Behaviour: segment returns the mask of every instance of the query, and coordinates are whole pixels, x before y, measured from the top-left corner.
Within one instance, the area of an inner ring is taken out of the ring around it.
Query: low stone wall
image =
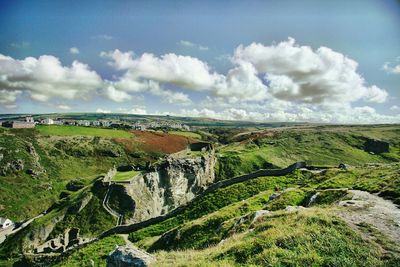
[[[128,225],[120,225],[110,229],[100,234],[98,238],[103,238],[113,234],[124,234],[144,228],[153,224],[158,223],[167,219],[179,213],[185,209],[190,203],[196,199],[216,190],[222,188],[229,186],[233,184],[242,182],[264,176],[283,176],[288,174],[298,169],[307,167],[305,162],[297,162],[283,169],[262,169],[252,173],[240,176],[227,180],[220,181],[209,186],[208,188],[187,204],[177,208],[166,214],[155,217],[142,222],[132,224]]]

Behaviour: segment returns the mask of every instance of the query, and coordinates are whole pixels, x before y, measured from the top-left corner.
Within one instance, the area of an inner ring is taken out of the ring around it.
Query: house
[[[2,217],[0,217],[0,229],[5,229],[9,227],[14,225],[12,221],[6,218]]]
[[[35,123],[23,121],[5,121],[7,122],[3,122],[2,125],[4,127],[19,129],[26,128],[33,128],[35,127]]]
[[[29,116],[25,118],[25,122],[32,123],[34,123],[34,121],[33,117]]]
[[[78,123],[78,125],[83,126],[90,126],[90,122],[86,120],[79,120]]]
[[[92,120],[91,125],[97,127],[101,126],[101,122],[99,121],[93,121]]]
[[[110,127],[111,123],[110,121],[103,120],[101,121],[100,122],[103,127]]]
[[[54,120],[50,118],[45,118],[47,119],[43,119],[41,122],[41,124],[51,125],[54,124]]]

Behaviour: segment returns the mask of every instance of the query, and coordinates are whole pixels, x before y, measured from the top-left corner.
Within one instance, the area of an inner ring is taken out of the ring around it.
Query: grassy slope
[[[115,181],[124,181],[128,180],[132,178],[141,172],[139,171],[131,170],[133,171],[117,172],[116,174],[113,178],[112,180]]]
[[[22,159],[24,162],[24,170],[17,172],[11,172],[4,176],[0,176],[0,210],[1,214],[14,220],[22,220],[32,217],[45,210],[53,203],[57,200],[61,191],[65,190],[65,186],[70,179],[80,178],[88,183],[100,174],[105,172],[114,165],[131,163],[131,159],[124,153],[124,148],[109,139],[104,139],[100,137],[71,137],[73,136],[50,137],[41,135],[37,130],[31,129],[23,129],[9,130],[0,128],[0,146],[4,148],[4,152],[0,151],[4,156],[1,162],[10,162],[16,159]],[[39,163],[47,171],[37,178],[33,178],[24,172],[33,167],[33,157],[27,150],[28,143],[32,144],[40,158]],[[111,157],[102,154],[109,150],[112,151],[120,151],[121,157]]]
[[[109,129],[96,128],[92,127],[74,126],[60,125],[39,125],[35,128],[43,135],[58,136],[74,136],[78,135],[83,136],[94,136],[112,138],[130,138],[134,136],[131,133],[123,130]]]
[[[194,261],[199,266],[233,266],[238,265],[294,266],[309,266],[312,262],[316,265],[335,266],[340,263],[344,266],[396,266],[400,260],[392,255],[385,255],[381,248],[374,242],[362,239],[359,233],[352,230],[334,216],[329,204],[344,196],[340,190],[340,194],[324,195],[319,206],[298,213],[288,214],[278,211],[288,205],[304,204],[316,190],[345,187],[362,189],[371,192],[376,192],[379,184],[381,192],[391,192],[388,197],[398,196],[400,179],[398,173],[400,163],[372,168],[352,168],[348,171],[338,170],[330,170],[324,175],[315,175],[299,172],[283,177],[261,177],[251,181],[230,186],[216,191],[205,196],[189,205],[184,212],[168,220],[131,233],[129,238],[142,248],[156,250],[157,266],[175,265],[180,266],[191,265]],[[233,227],[239,216],[250,213],[260,209],[277,210],[276,215],[257,223],[253,232],[246,232],[250,224],[246,221],[238,226]],[[269,197],[276,189],[281,191],[288,187],[296,187],[296,189],[286,191],[277,199],[269,202]],[[161,235],[169,232],[169,237],[160,239]],[[224,244],[219,244],[220,240],[230,237]],[[168,252],[163,252],[158,249],[173,250]]]
[[[86,247],[74,253],[64,261],[56,265],[57,266],[69,267],[84,266],[91,266],[91,261],[94,261],[95,266],[99,267],[106,266],[106,256],[113,250],[114,250],[116,245],[124,245],[125,243],[122,237],[118,236],[110,236]]]
[[[350,127],[340,128],[333,128],[326,127],[307,129],[290,129],[283,131],[278,130],[270,132],[270,136],[260,137],[256,138],[253,142],[246,141],[241,143],[237,142],[222,147],[218,150],[219,162],[217,168],[217,179],[226,179],[235,176],[253,171],[259,168],[266,168],[275,166],[280,167],[284,167],[296,161],[306,161],[313,165],[325,165],[336,166],[343,162],[344,163],[354,165],[371,162],[387,162],[400,161],[400,127],[392,126],[394,127],[369,128],[354,128]],[[390,152],[379,155],[373,155],[364,151],[362,148],[364,143],[360,137],[365,136],[385,140],[391,143],[391,147]]]
[[[398,259],[382,260],[385,256],[381,249],[372,242],[362,239],[360,235],[349,228],[346,224],[329,214],[329,210],[312,209],[297,213],[281,214],[259,220],[254,225],[254,231],[235,234],[223,243],[204,250],[188,250],[168,252],[161,251],[155,254],[159,260],[154,266],[182,266],[191,265],[194,261],[197,266],[316,266],[395,266],[399,263]]]
[[[199,134],[194,132],[186,131],[170,131],[167,133],[172,134],[179,135],[192,138],[195,139],[201,140],[202,138],[203,137]]]

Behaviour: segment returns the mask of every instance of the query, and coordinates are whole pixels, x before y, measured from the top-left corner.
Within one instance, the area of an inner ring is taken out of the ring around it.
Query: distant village
[[[36,120],[32,117],[28,116],[23,120],[19,120],[7,121],[1,122],[1,126],[9,128],[15,128],[19,129],[24,128],[33,128],[37,125],[63,125],[78,126],[93,127],[112,128],[116,128],[131,129],[143,131],[150,129],[171,129],[186,130],[190,130],[190,127],[187,125],[172,121],[162,121],[160,120],[147,122],[145,121],[138,121],[116,120],[83,120],[61,119],[43,118],[45,119]]]

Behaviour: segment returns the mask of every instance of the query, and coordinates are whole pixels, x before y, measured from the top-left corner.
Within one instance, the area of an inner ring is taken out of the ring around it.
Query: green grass
[[[195,139],[201,140],[202,138],[203,137],[199,134],[194,132],[188,131],[169,131],[168,133],[170,134],[179,135],[192,138]]]
[[[56,136],[93,136],[111,138],[130,138],[134,135],[124,130],[106,129],[90,127],[77,126],[55,125],[49,125],[51,126],[43,125],[39,125],[35,128],[43,135]]]
[[[132,170],[133,171],[117,172],[112,179],[114,181],[125,181],[129,180],[134,177],[140,173],[140,171]]]
[[[237,233],[225,240],[225,242],[205,249],[189,249],[174,251],[161,251],[154,253],[158,260],[153,266],[189,266],[194,263],[198,266],[398,266],[399,259],[385,254],[376,243],[363,239],[360,234],[354,231],[341,220],[331,215],[331,211],[313,208],[295,213],[279,213],[257,220],[253,226],[255,231],[250,232],[246,231]]]
[[[246,144],[240,143],[231,143],[216,150],[220,160],[217,164],[216,175],[218,180],[231,178],[235,176],[251,172],[260,168],[286,167],[296,161],[305,161],[312,165],[323,166],[337,166],[341,163],[353,165],[359,165],[363,163],[376,162],[385,163],[396,162],[400,161],[399,129],[382,127],[378,129],[374,128],[369,131],[360,132],[347,128],[335,131],[327,129],[289,130],[274,133],[274,135],[260,138]],[[379,155],[373,155],[363,150],[364,141],[362,136],[374,137],[378,137],[390,143],[390,152]]]
[[[94,261],[95,266],[99,267],[106,266],[106,258],[110,252],[114,250],[116,245],[125,245],[125,242],[122,237],[118,236],[110,236],[99,241],[88,245],[85,247],[73,253],[67,258],[62,261],[54,266],[65,267],[88,266],[92,266],[90,261]]]

